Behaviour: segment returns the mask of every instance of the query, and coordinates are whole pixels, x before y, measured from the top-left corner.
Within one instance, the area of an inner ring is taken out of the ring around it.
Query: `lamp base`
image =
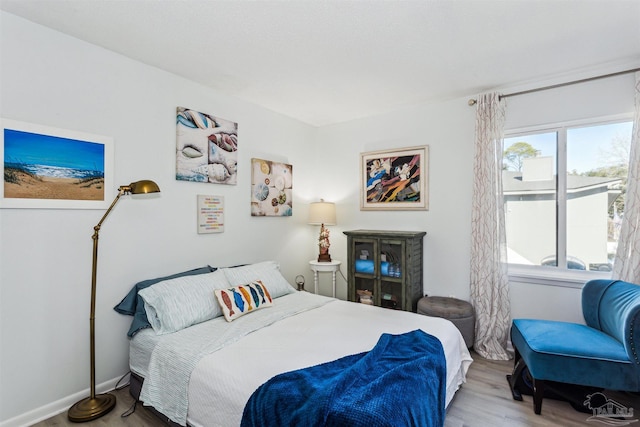
[[[113,394],[104,394],[96,395],[94,398],[88,397],[75,403],[68,411],[68,419],[73,422],[87,422],[98,418],[108,413],[115,407],[116,399]]]
[[[320,262],[331,262],[331,258],[329,253],[327,252],[328,253],[323,253],[319,254],[317,261]]]

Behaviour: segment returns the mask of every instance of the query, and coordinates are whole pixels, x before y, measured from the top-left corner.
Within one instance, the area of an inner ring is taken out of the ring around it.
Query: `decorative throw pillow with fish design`
[[[273,301],[267,289],[260,280],[246,284],[224,289],[218,289],[214,291],[219,304],[227,321],[231,322],[239,317],[252,311],[273,305]]]

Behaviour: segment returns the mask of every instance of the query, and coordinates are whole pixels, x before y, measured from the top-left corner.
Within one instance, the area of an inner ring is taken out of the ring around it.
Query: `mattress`
[[[337,359],[344,356],[370,350],[376,343],[382,333],[398,334],[420,329],[438,338],[443,346],[447,363],[446,395],[445,402],[449,404],[458,388],[464,383],[467,371],[472,360],[460,332],[449,320],[338,300],[333,300],[328,303],[283,319],[249,334],[200,359],[191,373],[188,385],[188,400],[187,423],[195,427],[203,427],[239,425],[245,404],[255,389],[272,377],[280,373],[311,366]],[[139,332],[130,342],[130,368],[135,373],[145,378],[153,352],[158,343],[166,339],[167,335],[157,335],[151,328]]]

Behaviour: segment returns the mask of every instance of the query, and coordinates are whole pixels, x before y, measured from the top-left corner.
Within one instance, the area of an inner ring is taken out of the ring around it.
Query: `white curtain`
[[[475,337],[474,349],[482,357],[494,360],[509,360],[510,356],[506,349],[511,324],[509,292],[507,270],[504,204],[502,190],[502,173],[503,135],[505,112],[505,103],[496,92],[480,96],[477,103],[474,166],[474,180],[472,201],[471,270],[470,278],[471,292],[471,301],[476,312]]]
[[[625,206],[613,271],[613,278],[640,284],[640,72],[635,72],[635,113],[631,141],[627,188],[625,199]]]

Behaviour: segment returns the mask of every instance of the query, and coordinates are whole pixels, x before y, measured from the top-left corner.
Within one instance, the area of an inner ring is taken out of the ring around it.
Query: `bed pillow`
[[[252,311],[273,305],[273,301],[267,289],[261,281],[255,281],[245,285],[240,285],[225,289],[218,289],[214,291],[217,300],[226,320],[230,322]]]
[[[238,267],[226,268],[221,268],[230,284],[233,286],[245,284],[260,280],[269,291],[273,299],[296,291],[281,274],[278,263],[271,261],[262,262]]]
[[[141,290],[160,282],[179,277],[211,273],[217,269],[214,267],[207,266],[190,270],[159,278],[145,280],[137,283],[132,288],[119,304],[114,307],[114,310],[123,315],[130,315],[134,317],[127,335],[132,338],[139,330],[151,327],[146,315],[144,306],[144,302],[138,293]]]
[[[180,277],[158,283],[154,286],[143,289],[139,293],[144,302],[148,320],[157,334],[165,334],[175,332],[190,326],[222,315],[222,311],[216,302],[213,293],[216,289],[227,288],[231,286],[221,270],[206,274]]]

